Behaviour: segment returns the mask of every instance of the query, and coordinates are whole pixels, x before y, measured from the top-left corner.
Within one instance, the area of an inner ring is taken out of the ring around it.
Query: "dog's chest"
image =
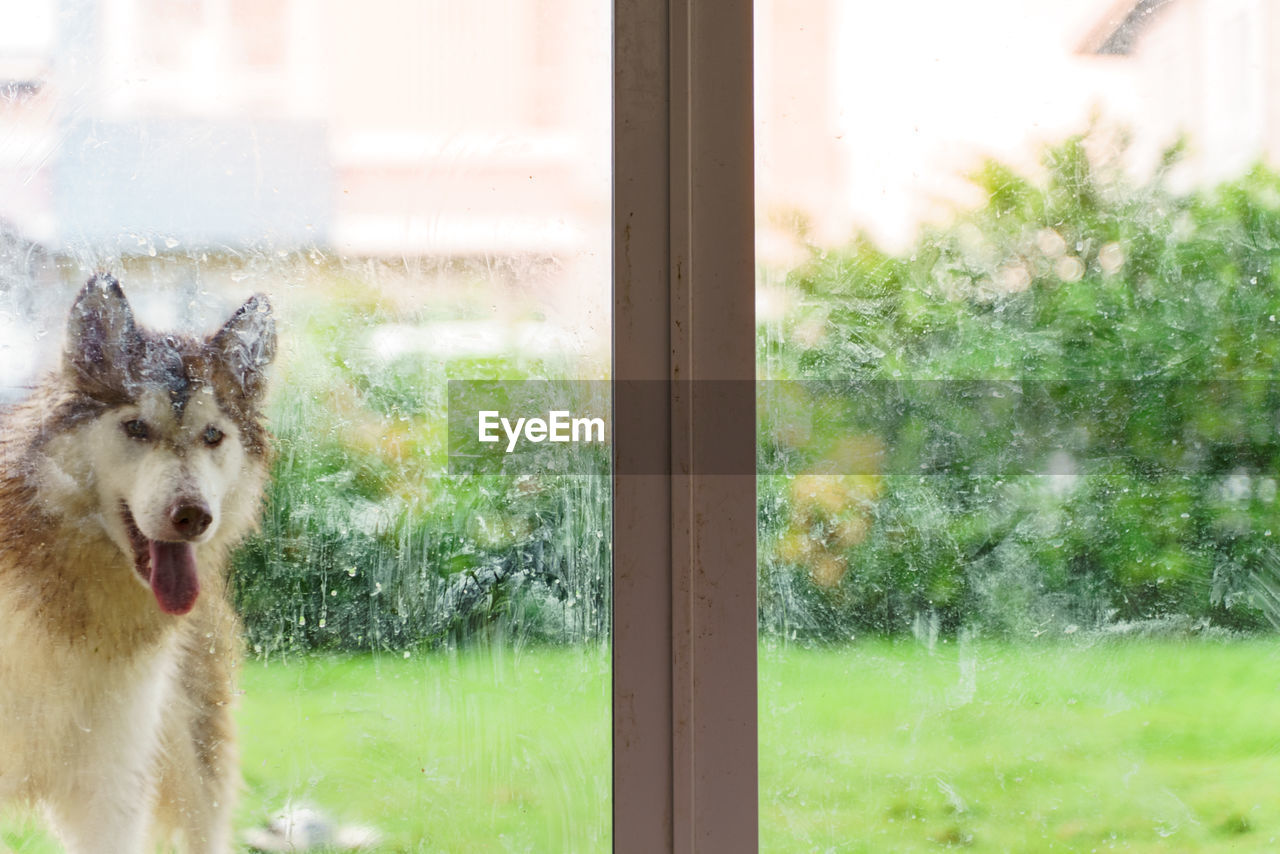
[[[128,659],[105,660],[74,648],[34,649],[0,629],[0,718],[6,725],[0,728],[0,798],[40,798],[73,785],[109,778],[123,765],[143,769],[152,760],[159,738],[161,713],[172,697],[174,678],[174,643],[163,644]]]

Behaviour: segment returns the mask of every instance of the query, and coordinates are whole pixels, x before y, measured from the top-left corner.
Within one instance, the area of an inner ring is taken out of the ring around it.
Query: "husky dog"
[[[230,550],[256,523],[268,466],[268,438],[260,412],[265,370],[275,352],[274,324],[264,296],[250,297],[216,334],[204,340],[140,329],[116,279],[100,273],[84,286],[71,309],[61,367],[0,421],[0,802],[18,800],[42,806],[69,852],[76,854],[137,854],[151,845],[179,840],[186,852],[228,852],[231,845],[230,812],[239,781],[231,714],[238,625],[227,598],[225,570]]]

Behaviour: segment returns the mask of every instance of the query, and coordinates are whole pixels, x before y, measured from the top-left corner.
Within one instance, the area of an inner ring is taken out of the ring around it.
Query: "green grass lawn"
[[[774,852],[1039,851],[1280,851],[1280,641],[1188,642],[1136,640],[1023,646],[939,644],[933,651],[914,643],[867,642],[833,650],[761,649],[761,780],[762,848]],[[375,825],[387,838],[384,852],[603,852],[609,849],[610,778],[607,653],[598,649],[492,649],[465,653],[251,662],[245,667],[240,711],[246,789],[239,812],[241,828],[257,823],[290,800],[311,803],[347,822]],[[14,852],[56,851],[30,824],[9,823],[0,837]]]
[[[761,651],[761,721],[762,849],[769,851],[908,852],[954,847],[983,852],[1096,851],[1280,851],[1280,642],[1267,640],[1226,643],[1135,640],[1017,647],[989,644],[939,644],[932,653],[915,643],[872,643],[836,650]]]
[[[387,836],[386,852],[607,851],[609,847],[610,788],[608,655],[606,649],[493,649],[465,653],[347,659],[318,658],[277,664],[254,663],[245,669],[240,719],[247,793],[240,814],[243,824],[252,823],[291,800],[310,802],[348,822],[373,825]]]

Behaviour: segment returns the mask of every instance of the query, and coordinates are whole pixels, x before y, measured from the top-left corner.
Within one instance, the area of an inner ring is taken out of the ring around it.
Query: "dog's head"
[[[155,333],[138,326],[120,284],[110,275],[97,275],[82,288],[71,310],[63,359],[64,384],[68,393],[59,420],[66,429],[45,444],[62,477],[75,482],[65,485],[59,506],[70,510],[69,491],[83,502],[84,524],[99,524],[132,564],[136,580],[150,587],[162,611],[183,615],[195,605],[200,586],[199,554],[223,553],[253,526],[266,469],[267,437],[259,409],[265,388],[264,370],[275,354],[275,329],[268,302],[261,294],[248,299],[217,332],[204,339]]]

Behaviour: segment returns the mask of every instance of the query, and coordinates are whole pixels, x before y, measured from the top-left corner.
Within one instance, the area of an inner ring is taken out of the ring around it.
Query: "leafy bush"
[[[1163,619],[1254,631],[1280,620],[1277,478],[1280,467],[1280,383],[1272,382],[1280,352],[1280,176],[1262,167],[1210,191],[1179,195],[1168,189],[1167,164],[1148,181],[1135,184],[1115,162],[1095,162],[1082,136],[1048,150],[1040,182],[993,162],[974,176],[987,201],[946,227],[927,230],[910,250],[894,256],[861,239],[838,251],[817,251],[786,279],[792,310],[759,328],[760,373],[772,380],[839,380],[831,384],[766,383],[761,401],[760,618],[764,631],[810,639],[970,628],[1020,637]],[[234,588],[253,646],[264,651],[294,648],[398,648],[491,635],[569,642],[606,636],[609,616],[609,487],[604,477],[446,475],[446,378],[521,379],[557,376],[557,367],[524,355],[441,363],[414,356],[377,358],[369,342],[388,323],[412,327],[418,321],[339,281],[294,326],[271,412],[279,449],[262,533],[237,555]],[[1020,399],[1019,423],[1054,440],[1038,444],[992,428],[1013,411],[991,394],[975,407],[973,389],[1009,381],[1039,385]],[[1023,470],[1057,470],[1037,453],[1060,447],[1061,476],[1026,476]]]
[[[818,252],[785,280],[796,307],[782,321],[761,328],[760,357],[770,380],[841,379],[833,392],[811,384],[763,391],[761,444],[763,469],[783,473],[797,459],[847,460],[849,442],[880,450],[875,465],[833,467],[838,474],[766,477],[760,504],[762,626],[780,633],[829,638],[908,631],[921,615],[952,631],[966,625],[1021,636],[1179,614],[1242,630],[1268,626],[1273,533],[1279,537],[1280,385],[1272,382],[1280,356],[1280,176],[1261,167],[1210,191],[1178,196],[1167,188],[1167,167],[1142,184],[1127,180],[1118,163],[1091,160],[1088,139],[1080,136],[1047,151],[1043,183],[991,162],[974,177],[987,201],[948,227],[931,229],[908,252],[891,256],[862,239],[840,251]],[[964,399],[964,381],[1033,383],[1049,408],[1025,424],[1060,434],[1068,477],[1026,476],[1010,437],[981,416],[1000,412]],[[790,423],[797,411],[809,413],[803,426]],[[770,402],[771,394],[805,398]]]
[[[607,478],[596,476],[454,476],[447,474],[447,378],[526,378],[546,375],[547,366],[528,358],[434,361],[419,355],[377,357],[369,343],[379,327],[414,321],[372,299],[363,288],[338,289],[309,305],[289,331],[290,352],[278,371],[270,413],[277,449],[262,530],[236,556],[232,585],[251,646],[260,653],[306,648],[381,649],[460,642],[496,634],[519,640],[580,641],[606,636],[609,616],[609,492]]]

